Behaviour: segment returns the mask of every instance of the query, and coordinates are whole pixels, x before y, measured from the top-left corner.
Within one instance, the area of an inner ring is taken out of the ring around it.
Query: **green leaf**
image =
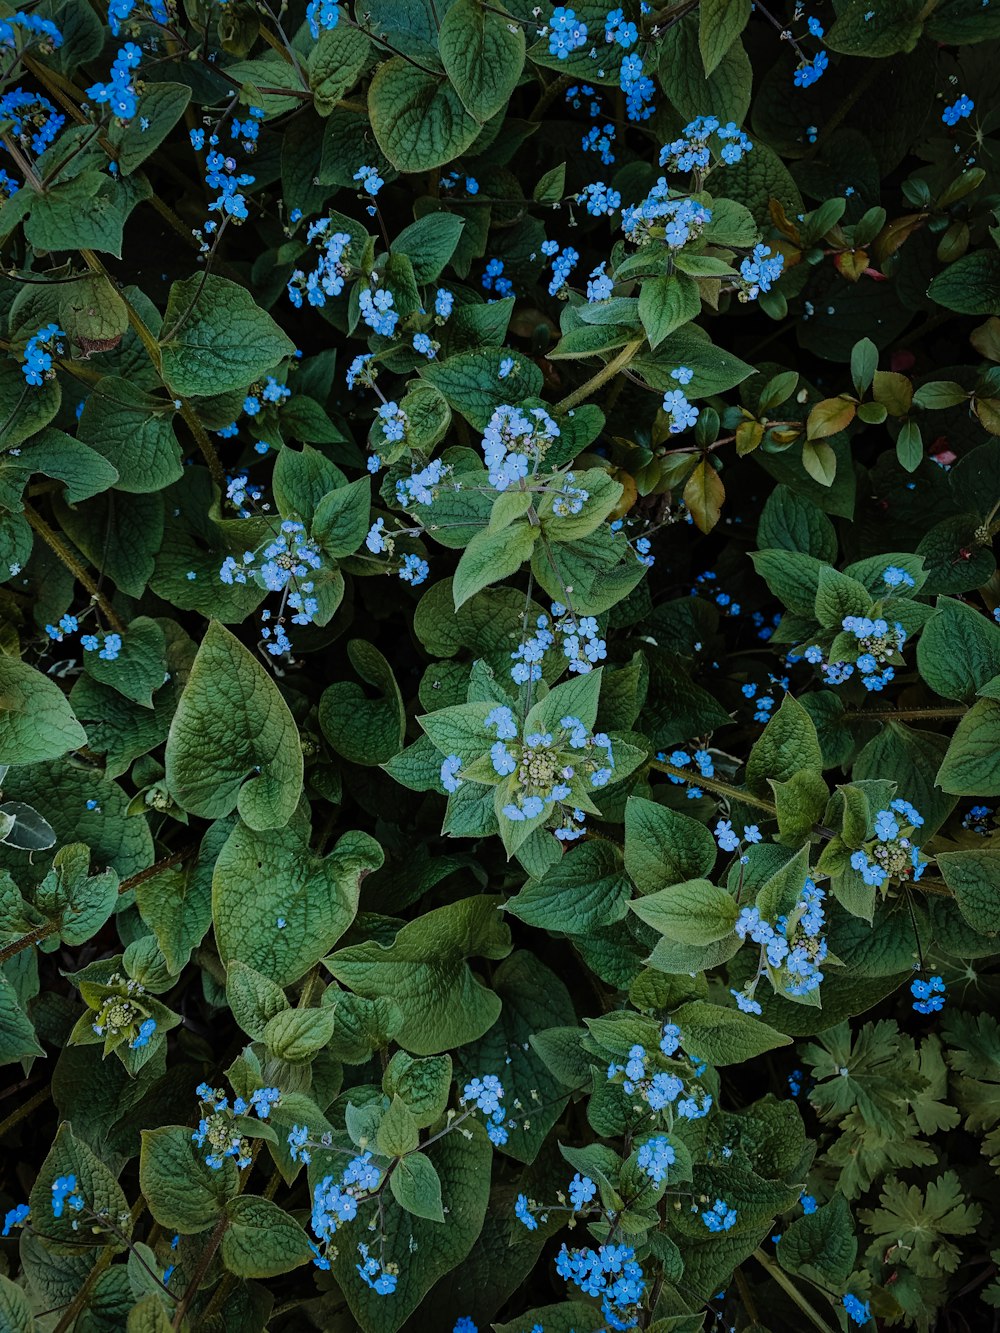
[[[270,1020],[290,1007],[283,990],[267,977],[237,959],[233,959],[228,963],[226,981],[226,996],[238,1025],[254,1040],[262,1040]]]
[[[54,680],[15,657],[0,654],[0,763],[23,765],[59,757],[86,744],[86,733],[75,717],[69,702]]]
[[[806,440],[802,446],[802,463],[805,470],[812,479],[824,487],[832,486],[837,474],[837,456],[831,445],[824,440]]]
[[[336,559],[352,554],[360,547],[369,528],[371,503],[370,478],[364,477],[327,492],[316,506],[311,528],[311,535],[331,558]]]
[[[418,1129],[413,1116],[404,1100],[398,1096],[394,1096],[379,1122],[377,1134],[378,1152],[387,1157],[396,1157],[415,1151],[419,1141]]]
[[[290,1064],[301,1064],[310,1062],[318,1052],[326,1046],[332,1037],[335,1019],[333,1010],[329,1007],[308,1009],[286,1009],[277,1013],[267,1022],[262,1039],[265,1045],[280,1059]]]
[[[312,1255],[309,1239],[302,1227],[281,1208],[268,1199],[250,1195],[242,1195],[228,1202],[226,1209],[228,1225],[222,1237],[221,1251],[223,1263],[229,1271],[242,1278],[273,1277],[290,1271],[306,1262]]]
[[[843,619],[849,616],[865,615],[870,612],[872,599],[864,585],[827,565],[820,569],[814,610],[816,618],[822,626],[840,629]]]
[[[778,710],[767,724],[752,748],[747,761],[746,776],[747,787],[756,795],[766,795],[769,781],[785,781],[802,768],[822,768],[822,756],[815,726],[809,714],[801,704],[789,694],[785,694]]]
[[[51,870],[35,891],[34,906],[49,919],[57,923],[59,937],[65,945],[77,946],[85,943],[100,930],[117,906],[119,879],[113,869],[90,877],[90,849],[81,843],[63,845],[55,854]]]
[[[140,616],[130,621],[122,637],[121,649],[113,662],[102,659],[97,651],[83,654],[84,668],[92,678],[114,689],[125,697],[147,708],[153,708],[153,694],[164,684],[167,674],[165,632],[155,620]]]
[[[519,80],[525,59],[525,37],[521,25],[482,5],[479,0],[456,0],[444,16],[440,26],[439,46],[442,63],[466,111],[481,124],[503,110]]]
[[[303,762],[298,728],[277,687],[258,660],[220,623],[212,621],[204,637],[171,724],[166,747],[166,781],[171,793],[182,809],[208,819],[228,815],[235,807],[251,829],[277,829],[287,823],[301,797]]]
[[[186,396],[209,396],[246,388],[295,351],[294,344],[267,313],[257,305],[249,291],[230,280],[214,275],[196,274],[171,286],[161,340],[162,374],[175,394]]]
[[[786,861],[766,879],[757,892],[756,903],[762,918],[771,921],[780,916],[789,916],[800,900],[809,870],[809,844],[801,847],[796,854]]]
[[[127,380],[108,375],[102,378],[99,390],[88,397],[79,425],[79,437],[113,464],[119,474],[115,489],[131,493],[147,493],[161,490],[182,476],[181,453],[173,428],[174,407]]]
[[[716,844],[709,830],[700,822],[650,800],[633,796],[628,799],[625,810],[625,867],[642,895],[688,880],[702,878],[711,872],[716,858]]]
[[[739,37],[748,22],[752,8],[751,0],[702,0],[699,9],[699,46],[706,76],[711,75],[729,49]]]
[[[144,1297],[129,1311],[125,1333],[171,1333],[172,1322],[159,1296],[153,1292]]]
[[[965,255],[936,276],[929,284],[927,295],[946,309],[964,314],[1000,315],[1000,255],[995,248],[990,247]]]
[[[316,110],[322,116],[328,116],[333,111],[338,101],[353,88],[367,63],[371,47],[370,39],[359,27],[339,22],[333,29],[323,29],[309,52],[308,76]]]
[[[412,261],[414,277],[418,283],[427,283],[436,281],[454,253],[466,222],[460,217],[451,213],[435,212],[426,215],[402,230],[392,243],[392,253],[406,255]],[[455,12],[456,7],[449,11],[449,16]]]
[[[461,900],[436,909],[401,927],[391,945],[385,946],[373,940],[337,951],[324,963],[336,979],[367,999],[390,994],[403,1010],[405,1021],[396,1038],[400,1046],[417,1055],[435,1054],[476,1039],[492,1026],[500,1011],[500,1000],[474,976],[465,959],[475,955],[498,960],[510,953],[510,929],[499,920],[497,897],[485,895]]]
[[[124,227],[132,208],[151,193],[148,183],[142,178],[116,180],[98,170],[86,169],[76,176],[51,185],[43,194],[30,193],[25,201],[32,211],[24,226],[24,238],[37,250],[63,251],[87,248],[121,257]]]
[[[128,176],[159,147],[182,116],[192,96],[191,88],[184,83],[154,82],[144,88],[134,115],[125,123],[113,118],[108,133],[109,140],[116,150],[115,155],[121,175]]]
[[[847,0],[846,4],[840,7],[836,20],[826,35],[826,44],[834,51],[871,58],[889,56],[901,51],[911,51],[921,35],[926,8],[921,0],[896,0],[893,6],[884,8],[870,5],[866,0]]]
[[[382,850],[366,833],[346,832],[329,855],[321,858],[310,850],[301,831],[289,828],[261,833],[238,824],[218,856],[212,886],[212,907],[216,941],[223,963],[240,960],[283,987],[302,976],[339,940],[356,916],[360,883],[365,874],[382,865]]]
[[[31,1304],[25,1290],[6,1277],[0,1275],[0,1329],[5,1333],[34,1333],[37,1327],[33,1317]]]
[[[129,1205],[115,1176],[82,1139],[75,1136],[69,1124],[61,1123],[51,1147],[39,1170],[29,1196],[32,1217],[41,1222],[45,1238],[54,1253],[79,1253],[81,1246],[102,1246],[110,1242],[116,1249],[124,1248],[121,1242],[109,1241],[106,1232],[86,1226],[73,1227],[80,1214],[67,1203],[60,1218],[54,1217],[52,1206],[52,1184],[58,1177],[74,1175],[77,1183],[76,1194],[83,1199],[85,1208],[92,1213],[107,1213],[117,1221],[126,1238],[130,1235]],[[120,1219],[124,1213],[126,1219],[123,1226]]]
[[[631,901],[631,908],[645,923],[673,941],[693,945],[705,945],[723,939],[732,932],[740,910],[734,898],[725,890],[704,879],[693,879]]]
[[[952,795],[984,796],[1000,795],[1000,702],[985,698],[979,700],[959,722],[935,779],[935,784]]]
[[[389,1182],[392,1194],[398,1204],[410,1214],[444,1224],[445,1218],[442,1207],[442,1195],[440,1178],[430,1159],[422,1152],[411,1152],[401,1159]]]
[[[701,308],[701,297],[697,282],[688,276],[677,274],[645,279],[641,285],[639,300],[639,315],[651,348],[657,348],[669,334],[698,316]]]
[[[961,913],[974,929],[984,934],[994,934],[1000,930],[1000,852],[985,848],[936,853],[936,861],[942,877],[953,893]]]
[[[319,704],[319,721],[324,734],[336,751],[353,762],[372,766],[386,763],[403,748],[406,721],[403,700],[391,668],[383,655],[372,645],[360,640],[350,640],[347,651],[351,663],[362,678],[381,693],[379,700],[370,700],[356,683],[349,681],[335,682],[324,691]]]
[[[620,855],[614,847],[604,842],[585,842],[569,850],[539,879],[530,879],[520,892],[506,902],[505,910],[528,924],[549,931],[559,931],[572,935],[583,935],[595,927],[610,924],[625,917],[630,895],[630,884],[622,869]]]
[[[1000,629],[985,615],[968,605],[953,598],[939,598],[935,612],[925,626],[917,645],[917,663],[921,675],[930,688],[943,697],[972,703],[980,689],[994,676],[1000,673]]]
[[[738,1011],[702,1001],[693,1001],[672,1012],[671,1020],[681,1028],[683,1046],[688,1054],[716,1065],[743,1063],[775,1048],[791,1044],[791,1039],[757,1018],[753,1018]]]
[[[398,1095],[406,1105],[418,1128],[428,1128],[444,1113],[450,1095],[452,1078],[452,1062],[449,1056],[415,1059],[403,1051],[397,1051],[390,1061],[382,1080],[383,1091],[391,1098]]]
[[[807,1215],[795,1219],[783,1233],[778,1243],[777,1256],[781,1265],[787,1272],[801,1276],[836,1294],[843,1292],[854,1268],[858,1246],[849,1205],[842,1194],[835,1193],[829,1202]]]
[[[660,82],[669,100],[684,120],[688,121],[700,115],[716,115],[722,123],[732,120],[738,124],[743,122],[749,109],[752,85],[752,72],[749,59],[737,35],[728,46],[709,75],[705,74],[700,49],[700,25],[697,16],[690,15],[664,29],[658,39]],[[732,194],[727,180],[726,194]],[[740,12],[742,1],[734,7]]]
[[[835,529],[826,514],[805,497],[784,485],[778,484],[765,502],[758,526],[757,541],[759,547],[802,553],[829,564],[836,559],[838,545]]]
[[[0,1064],[8,1064],[46,1054],[38,1041],[33,1024],[21,1007],[17,991],[12,983],[4,976],[0,976]]]
[[[896,442],[896,452],[899,463],[907,472],[914,472],[919,466],[923,458],[923,441],[919,425],[914,421],[905,421],[901,427]]]
[[[368,108],[371,125],[376,141],[390,163],[400,171],[412,173],[428,171],[451,161],[467,149],[480,132],[480,123],[467,113],[453,84],[447,78],[422,70],[397,55],[380,65],[369,87]]]
[[[527,1109],[524,1116],[513,1115],[514,1124],[508,1126],[508,1140],[498,1151],[521,1162],[532,1162],[542,1150],[548,1136],[563,1114],[568,1093],[563,1081],[550,1070],[546,1061],[531,1042],[537,1032],[575,1023],[576,1016],[570,993],[558,975],[527,950],[517,950],[496,969],[491,982],[502,1005],[499,1019],[479,1041],[456,1052],[456,1072],[468,1080],[490,1070],[497,1070],[505,1089],[505,1105],[509,1108],[520,1104]],[[578,1064],[570,1087],[577,1087],[588,1078]]]
[[[539,529],[526,522],[516,524],[498,532],[480,531],[472,538],[462,555],[454,575],[453,592],[456,611],[481,589],[516,573],[525,561],[530,559]]]
[[[205,1231],[217,1221],[227,1200],[237,1193],[238,1172],[233,1159],[225,1158],[221,1169],[213,1170],[206,1165],[191,1139],[191,1129],[186,1126],[165,1126],[157,1129],[143,1131],[139,1165],[140,1188],[154,1219],[167,1230],[185,1235]]]

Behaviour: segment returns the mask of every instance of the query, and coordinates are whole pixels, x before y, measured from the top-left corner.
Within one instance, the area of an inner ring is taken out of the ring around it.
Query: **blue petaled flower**
[[[76,1175],[71,1174],[58,1177],[53,1181],[51,1188],[53,1217],[61,1218],[66,1206],[72,1211],[81,1211],[84,1206],[84,1200],[78,1192]]]
[[[666,1179],[669,1166],[676,1161],[675,1151],[664,1135],[649,1140],[639,1148],[637,1155],[637,1164],[653,1182],[658,1184]]]
[[[795,87],[805,88],[809,87],[818,81],[826,70],[829,64],[829,60],[826,50],[820,50],[811,62],[804,62],[796,69],[793,80]]]
[[[702,1221],[709,1231],[718,1232],[731,1229],[737,1220],[737,1211],[721,1199],[716,1199],[710,1210],[704,1211],[701,1215]]]
[[[339,8],[335,0],[310,0],[306,10],[306,18],[313,39],[318,39],[321,30],[329,31],[335,28],[339,20]]]
[[[964,93],[951,105],[946,107],[942,115],[943,122],[950,127],[956,126],[960,120],[970,116],[976,104]]]
[[[569,1184],[568,1191],[570,1201],[574,1211],[580,1211],[594,1198],[597,1192],[596,1184],[588,1177],[577,1173]]]
[[[1,1235],[5,1237],[9,1235],[14,1227],[23,1225],[30,1214],[30,1207],[26,1204],[19,1204],[5,1214]]]
[[[871,1318],[871,1311],[869,1302],[860,1300],[857,1296],[849,1293],[843,1297],[842,1303],[845,1311],[853,1322],[862,1325],[868,1323]]]
[[[515,1217],[530,1231],[538,1229],[538,1222],[530,1210],[530,1202],[528,1198],[525,1194],[519,1194],[516,1199],[515,1204]]]
[[[560,60],[566,59],[570,53],[586,44],[587,36],[587,25],[577,21],[573,8],[558,6],[554,10],[549,21],[549,52]]]
[[[911,983],[911,993],[914,998],[912,1007],[918,1013],[926,1015],[939,1011],[944,1007],[946,988],[944,981],[940,976],[932,976],[928,980],[916,979]]]

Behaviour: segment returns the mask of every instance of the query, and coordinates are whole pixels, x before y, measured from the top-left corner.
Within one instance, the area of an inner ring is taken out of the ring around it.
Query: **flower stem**
[[[83,564],[64,541],[34,509],[25,501],[23,508],[23,515],[31,527],[51,549],[67,569],[71,571],[76,579],[87,591],[98,606],[113,630],[122,635],[126,632],[126,628]]]
[[[603,366],[601,370],[556,405],[555,409],[557,413],[565,412],[581,403],[605,383],[621,372],[635,356],[646,340],[642,338],[627,343],[617,356]]]

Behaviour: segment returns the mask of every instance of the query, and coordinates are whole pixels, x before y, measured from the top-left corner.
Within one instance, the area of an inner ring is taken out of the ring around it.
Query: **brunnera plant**
[[[559,6],[516,0],[0,0],[0,599],[0,1022],[4,1333],[329,1330],[541,1333],[986,1328],[1000,1300],[995,1202],[1000,1143],[998,986],[1000,731],[1000,295],[997,5],[981,0],[716,0]]]

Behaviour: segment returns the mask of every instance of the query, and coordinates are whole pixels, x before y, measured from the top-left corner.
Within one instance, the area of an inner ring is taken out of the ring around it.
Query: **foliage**
[[[536,7],[528,0],[26,0],[0,0],[0,321],[0,1056],[7,1067],[0,1327],[22,1333],[472,1330],[974,1328],[999,1301],[994,1194],[1000,1155],[1000,1027],[993,1015],[1000,904],[1000,650],[1000,255],[995,6],[975,0],[833,0],[813,8],[720,0]]]

